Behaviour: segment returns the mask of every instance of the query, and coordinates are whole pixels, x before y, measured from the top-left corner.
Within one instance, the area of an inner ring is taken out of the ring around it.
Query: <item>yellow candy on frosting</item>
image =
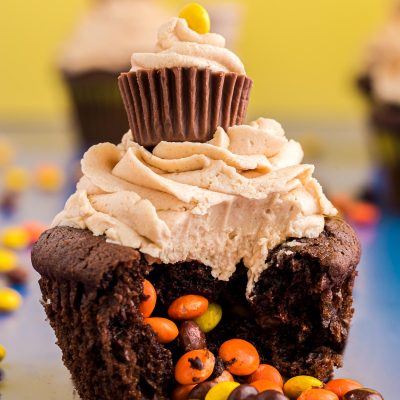
[[[189,27],[193,30],[200,34],[205,34],[210,32],[210,18],[208,13],[206,9],[197,3],[190,3],[183,8],[179,13],[179,17],[185,19],[187,22]]]

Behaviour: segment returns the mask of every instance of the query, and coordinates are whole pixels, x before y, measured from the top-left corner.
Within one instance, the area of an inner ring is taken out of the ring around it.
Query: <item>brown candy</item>
[[[6,273],[7,279],[13,284],[26,284],[29,278],[29,274],[27,270],[21,267],[18,267]]]
[[[8,215],[14,214],[17,208],[19,196],[19,194],[11,191],[12,192],[6,192],[0,199],[0,211],[5,214]]]
[[[217,383],[212,381],[207,381],[195,386],[189,394],[188,399],[199,400],[204,400],[206,396],[210,389],[216,385],[217,385]]]
[[[246,400],[290,400],[285,395],[280,392],[273,390],[268,390],[260,393],[256,395],[248,397]]]
[[[186,321],[182,323],[182,324],[179,330],[179,343],[182,348],[185,352],[202,349],[206,348],[206,339],[205,335],[201,330],[199,326],[193,321]]]
[[[228,400],[244,400],[249,398],[249,396],[256,395],[258,394],[258,390],[254,387],[246,384],[242,384],[231,392],[228,398]]]
[[[366,388],[359,388],[361,389],[357,389],[347,392],[344,397],[344,400],[384,400],[382,395],[378,392],[374,390]]]

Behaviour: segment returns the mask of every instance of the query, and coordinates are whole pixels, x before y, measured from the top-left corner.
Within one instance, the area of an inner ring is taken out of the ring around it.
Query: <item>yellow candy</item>
[[[18,259],[17,258],[16,254],[9,250],[5,249],[0,249],[0,272],[8,272],[13,270],[16,268]]]
[[[4,359],[6,355],[6,351],[5,347],[0,344],[0,362]]]
[[[284,394],[293,400],[298,398],[301,394],[303,392],[309,389],[316,388],[320,388],[324,385],[321,381],[311,376],[302,375],[291,378],[287,381],[284,386]]]
[[[210,389],[205,398],[205,400],[227,400],[232,391],[240,385],[238,382],[226,381],[225,382],[221,382],[216,385]]]
[[[179,17],[184,19],[187,21],[189,28],[190,28],[200,34],[207,34],[210,30],[210,18],[208,13],[206,9],[197,3],[190,3],[183,8],[179,13]]]
[[[52,191],[52,192],[60,190],[65,182],[65,178],[64,173],[61,168],[56,165],[52,165],[43,165],[37,168],[35,175],[35,182],[37,186],[41,189],[45,191]]]
[[[21,306],[22,302],[22,298],[20,294],[16,291],[14,289],[8,288],[1,288],[0,291],[0,312],[11,312],[16,310]]]
[[[222,317],[222,310],[221,306],[215,303],[210,303],[205,313],[199,317],[194,320],[199,326],[204,333],[208,333],[216,327],[220,321]]]
[[[15,192],[20,192],[26,190],[29,184],[29,175],[26,169],[22,167],[13,167],[6,170],[4,174],[4,186],[7,190]]]
[[[19,250],[24,248],[28,246],[30,242],[30,238],[29,234],[26,229],[18,227],[10,227],[3,230],[1,237],[1,241],[3,245],[10,248]]]

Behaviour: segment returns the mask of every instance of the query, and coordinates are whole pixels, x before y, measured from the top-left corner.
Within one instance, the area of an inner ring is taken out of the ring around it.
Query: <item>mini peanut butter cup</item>
[[[141,145],[147,147],[155,146],[162,141],[170,141],[179,142],[188,141],[205,142],[211,139],[216,129],[220,126],[226,129],[231,126],[243,123],[246,115],[250,92],[252,85],[252,80],[245,76],[234,73],[214,72],[208,69],[188,68],[180,68],[176,67],[123,73],[118,77],[119,85],[134,140]]]

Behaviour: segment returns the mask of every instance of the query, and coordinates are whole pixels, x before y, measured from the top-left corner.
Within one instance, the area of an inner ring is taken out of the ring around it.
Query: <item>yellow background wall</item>
[[[241,39],[237,51],[245,63],[248,74],[255,82],[251,105],[252,113],[293,116],[347,118],[359,111],[360,102],[352,84],[363,46],[368,37],[386,17],[391,0],[242,0],[245,12]],[[73,27],[75,19],[90,4],[90,0],[28,0],[24,1],[0,0],[0,46],[1,52],[0,75],[0,118],[39,118],[56,118],[66,111],[66,99],[53,64],[58,45]],[[182,0],[164,0],[175,8],[182,4]]]

